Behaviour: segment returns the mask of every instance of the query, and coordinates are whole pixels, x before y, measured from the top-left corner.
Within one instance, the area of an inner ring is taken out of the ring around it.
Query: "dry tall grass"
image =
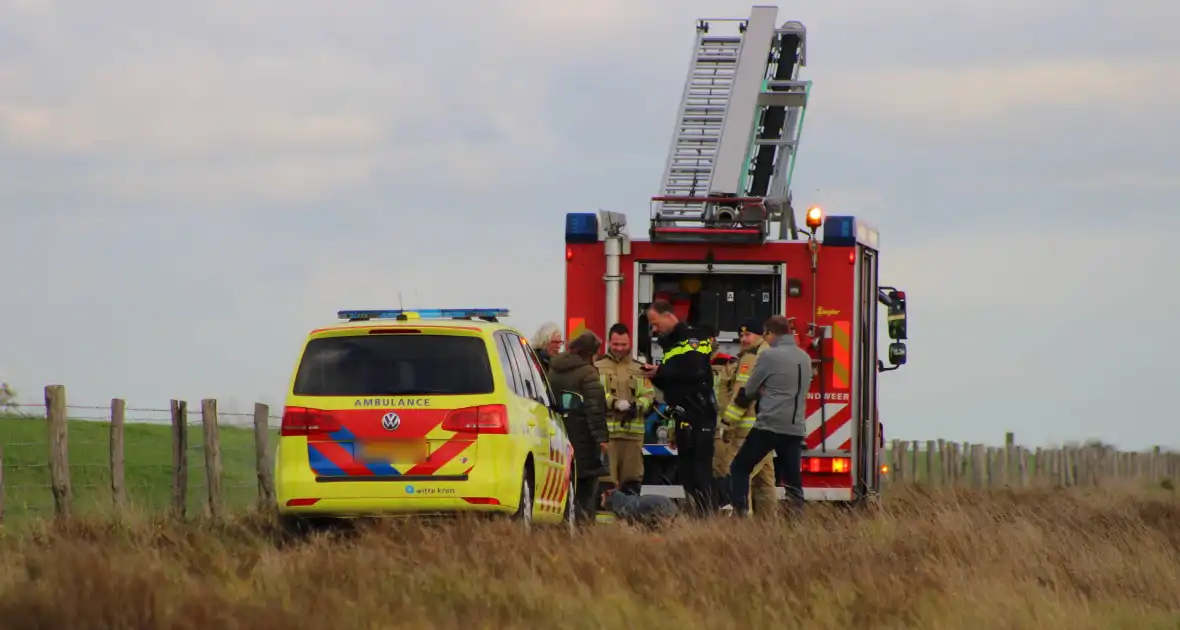
[[[377,524],[352,534],[328,534],[297,541],[284,538],[260,517],[243,518],[219,527],[145,521],[123,526],[93,522],[44,525],[0,538],[0,627],[85,630],[103,628],[233,629],[488,628],[693,628],[724,629],[1001,628],[1180,628],[1180,501],[1170,496],[1025,492],[1016,494],[906,495],[892,498],[879,513],[858,515],[812,510],[805,522],[779,527],[729,520],[707,524],[677,523],[658,534],[602,524],[572,541],[558,531],[519,532],[507,524]]]

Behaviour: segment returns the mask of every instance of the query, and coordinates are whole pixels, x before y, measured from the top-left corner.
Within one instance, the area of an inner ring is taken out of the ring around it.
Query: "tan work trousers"
[[[755,468],[751,477],[750,494],[748,505],[752,505],[752,511],[755,516],[771,517],[778,514],[778,499],[776,490],[773,457],[768,454]],[[735,429],[727,429],[723,437],[715,438],[715,445],[713,463],[714,474],[719,478],[729,475],[729,467],[745,439],[745,433]]]
[[[627,438],[611,437],[608,444],[608,455],[610,462],[610,474],[603,477],[599,481],[612,483],[617,488],[628,483],[642,483],[644,473],[643,456],[643,439],[637,436],[633,438]]]

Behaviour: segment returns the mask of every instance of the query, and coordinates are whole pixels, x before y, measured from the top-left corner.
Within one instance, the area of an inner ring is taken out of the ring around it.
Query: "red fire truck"
[[[809,500],[855,502],[878,493],[883,441],[877,410],[878,372],[896,369],[905,363],[905,292],[880,284],[878,231],[854,216],[826,216],[817,205],[807,210],[803,226],[796,223],[790,181],[811,83],[797,76],[805,61],[806,28],[794,20],[776,26],[776,7],[755,6],[747,20],[698,20],[689,72],[659,193],[651,201],[648,239],[631,239],[622,212],[572,213],[566,216],[566,292],[567,340],[589,329],[605,339],[610,326],[621,321],[633,331],[635,358],[658,364],[662,355],[646,320],[645,309],[656,298],[670,299],[682,321],[715,326],[721,353],[738,354],[738,330],[743,319],[783,314],[793,321],[800,343],[812,356],[816,375],[807,402],[807,434],[803,462],[804,496]],[[658,411],[649,420],[643,493],[683,498],[675,471],[675,449],[666,442],[667,427]],[[890,367],[878,359],[878,302],[887,308]]]

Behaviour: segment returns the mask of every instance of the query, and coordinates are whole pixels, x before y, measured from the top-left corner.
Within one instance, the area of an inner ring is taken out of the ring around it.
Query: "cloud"
[[[116,0],[96,6],[24,1],[0,4],[0,215],[8,239],[0,257],[12,287],[0,294],[0,328],[22,331],[6,343],[3,360],[24,392],[35,398],[45,382],[66,382],[75,401],[95,403],[115,394],[143,403],[216,395],[248,402],[261,391],[280,401],[302,336],[345,307],[507,305],[526,334],[544,320],[563,320],[562,218],[566,211],[627,211],[633,233],[641,235],[663,165],[697,17],[748,15],[749,2],[551,2],[408,4],[358,0],[342,11],[308,0],[196,3],[159,10],[139,0]],[[1176,229],[1177,89],[1174,46],[1163,5],[1085,6],[1054,0],[1035,4],[909,1],[849,9],[829,3],[784,7],[778,16],[808,25],[813,98],[794,180],[796,202],[864,217],[882,230],[884,276],[911,293],[911,364],[882,378],[882,408],[891,436],[994,440],[1014,426],[1023,440],[1091,436],[1129,443],[1164,439],[1166,365],[1180,345],[1168,324],[1177,292],[1165,236]]]
[[[977,441],[991,440],[1002,431],[1015,430],[1022,442],[1039,444],[1083,435],[1094,436],[1134,449],[1167,439],[1171,413],[1157,395],[1169,386],[1170,373],[1162,367],[1180,346],[1180,335],[1171,323],[1180,307],[1180,278],[1168,272],[1171,246],[1169,234],[1180,228],[1180,215],[1148,226],[1061,226],[1045,229],[951,233],[937,239],[884,251],[881,277],[908,290],[910,362],[899,371],[882,376],[882,408],[906,411],[887,415],[894,436],[920,435],[937,426],[940,436]]]
[[[1014,64],[963,65],[915,67],[880,65],[828,77],[826,82],[817,84],[817,91],[829,92],[822,104],[836,114],[850,116],[874,123],[934,128],[938,133],[950,126],[967,125],[978,131],[981,125],[1001,124],[1025,129],[1048,112],[1057,117],[1098,116],[1117,108],[1120,117],[1172,110],[1180,103],[1180,65],[1168,59],[1107,60],[1103,59],[1066,59],[1058,60],[1035,60]]]
[[[317,46],[282,51],[223,49],[195,37],[179,37],[155,55],[134,43],[140,39],[133,35],[120,51],[88,60],[69,55],[40,57],[37,63],[0,64],[0,146],[32,157],[49,156],[80,159],[78,180],[93,193],[119,201],[182,205],[316,201],[368,184],[375,177],[393,172],[428,185],[474,190],[527,169],[555,153],[557,146],[544,104],[547,98],[542,82],[485,62],[452,65],[444,75],[395,49],[361,52]],[[51,194],[60,182],[47,180],[23,186]],[[69,73],[76,77],[68,82],[51,79]]]

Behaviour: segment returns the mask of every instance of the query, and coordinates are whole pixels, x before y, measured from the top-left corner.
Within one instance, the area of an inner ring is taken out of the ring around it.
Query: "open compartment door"
[[[635,343],[636,355],[658,363],[662,352],[653,341],[646,315],[647,307],[657,298],[669,299],[681,320],[691,325],[708,324],[718,329],[718,342],[721,352],[736,354],[739,349],[739,332],[742,322],[751,317],[762,320],[785,312],[786,280],[786,265],[782,263],[727,263],[721,264],[691,263],[636,262],[634,272],[636,292],[634,303],[637,309]]]

